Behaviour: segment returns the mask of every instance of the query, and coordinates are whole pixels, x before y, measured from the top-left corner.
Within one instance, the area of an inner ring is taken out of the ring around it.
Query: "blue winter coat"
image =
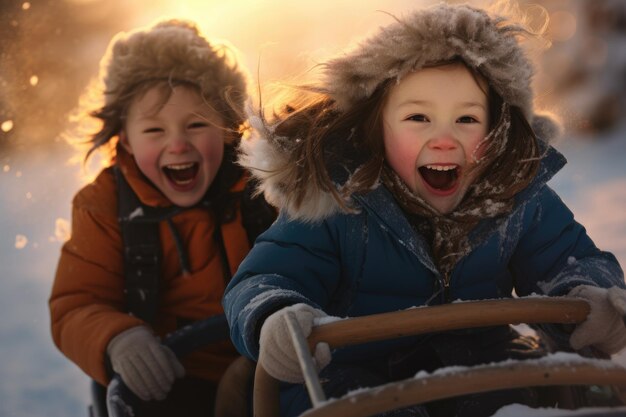
[[[603,287],[624,286],[623,273],[613,254],[600,251],[555,192],[545,184],[565,163],[565,158],[550,147],[535,179],[527,188],[516,196],[516,205],[510,214],[480,222],[470,236],[472,251],[459,261],[452,273],[448,290],[435,296],[442,278],[435,267],[428,242],[415,232],[387,189],[382,185],[365,195],[354,197],[360,210],[360,214],[336,214],[314,223],[293,220],[282,214],[273,226],[258,238],[256,244],[242,263],[226,290],[223,302],[235,346],[244,355],[256,360],[259,352],[258,337],[262,321],[271,313],[286,305],[304,302],[335,316],[358,316],[399,310],[422,305],[432,298],[430,304],[461,300],[511,298],[513,289],[518,296],[534,294],[561,296],[577,285],[585,284]],[[380,354],[407,340],[343,349],[332,361],[357,360]]]

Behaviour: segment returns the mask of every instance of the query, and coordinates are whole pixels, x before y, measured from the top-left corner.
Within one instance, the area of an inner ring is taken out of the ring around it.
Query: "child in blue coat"
[[[549,328],[551,336],[563,346],[611,354],[626,346],[626,330],[621,318],[625,311],[626,292],[623,273],[614,256],[598,249],[562,201],[546,183],[566,162],[547,142],[560,131],[553,118],[535,112],[531,84],[533,68],[517,38],[530,34],[523,25],[469,6],[443,4],[399,18],[353,50],[324,64],[325,76],[315,97],[277,108],[275,121],[256,116],[251,122],[257,134],[242,144],[241,163],[254,172],[267,199],[281,209],[279,220],[259,238],[226,290],[224,304],[235,345],[242,354],[259,361],[272,376],[287,382],[281,389],[281,414],[293,417],[309,407],[295,351],[286,335],[284,313],[292,311],[307,335],[315,320],[326,316],[353,317],[458,301],[533,295],[581,297],[591,304],[591,314],[569,334],[564,328]],[[327,345],[319,344],[314,353],[327,396],[337,397],[359,387],[377,385],[441,367],[537,357],[546,354],[537,339],[521,335],[507,326],[436,334],[340,349],[331,356]],[[543,404],[539,391],[520,389],[440,402],[397,411],[393,415],[428,415],[487,416],[508,403]]]

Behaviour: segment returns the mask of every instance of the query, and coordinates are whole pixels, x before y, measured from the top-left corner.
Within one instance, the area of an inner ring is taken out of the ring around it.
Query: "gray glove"
[[[149,328],[142,326],[136,326],[124,331],[113,338],[106,347],[114,371],[120,375],[123,381],[132,392],[144,401],[165,399],[173,384],[175,379],[184,376],[185,372],[184,368],[170,349],[162,344],[152,333]]]
[[[586,346],[592,346],[608,354],[616,353],[626,346],[626,328],[624,320],[626,313],[626,291],[618,287],[608,289],[585,285],[581,285],[574,288],[568,293],[569,297],[582,298],[590,304],[591,310],[585,321],[577,326],[570,337],[570,344],[574,349],[579,350]]]
[[[274,313],[267,318],[262,326],[260,334],[260,347],[259,362],[270,375],[279,380],[294,383],[300,383],[304,381],[300,365],[292,341],[285,317],[288,312],[293,312],[305,337],[310,335],[315,319],[328,316],[323,312],[306,304],[301,303],[292,306],[286,307]],[[314,358],[318,371],[322,369],[330,363],[331,357],[329,345],[325,343],[320,343],[315,347]]]

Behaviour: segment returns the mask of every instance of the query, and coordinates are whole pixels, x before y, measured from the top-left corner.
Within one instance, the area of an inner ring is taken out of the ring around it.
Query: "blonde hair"
[[[222,116],[228,144],[238,139],[245,117],[244,104],[248,96],[246,85],[249,77],[246,72],[239,67],[236,49],[225,43],[210,43],[192,22],[172,19],[159,22],[152,26],[118,34],[113,37],[101,61],[99,79],[91,83],[82,97],[78,107],[70,119],[71,126],[65,134],[66,140],[82,149],[87,148],[84,158],[85,164],[96,149],[102,151],[105,165],[114,162],[116,151],[116,140],[123,127],[128,110],[133,101],[153,87],[161,89],[163,103],[167,100],[173,87],[182,86],[196,90],[208,106]]]

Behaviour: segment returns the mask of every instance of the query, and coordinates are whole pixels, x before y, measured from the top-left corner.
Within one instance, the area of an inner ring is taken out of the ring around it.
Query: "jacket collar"
[[[539,142],[542,155],[542,160],[537,173],[535,177],[528,187],[522,191],[515,197],[516,201],[516,206],[531,198],[538,193],[540,189],[562,169],[567,162],[566,158],[559,152],[551,146],[543,144],[543,142]]]
[[[367,194],[354,196],[354,199],[364,207],[381,225],[385,229],[389,230],[399,242],[418,258],[426,267],[437,274],[438,272],[433,261],[429,244],[423,236],[415,233],[406,216],[399,206],[398,206],[393,197],[386,187],[381,185]]]
[[[381,185],[367,194],[354,196],[354,199],[380,223],[382,227],[390,231],[398,241],[419,259],[422,264],[435,273],[439,273],[433,261],[430,245],[422,235],[415,233],[406,216],[385,186]],[[516,201],[514,211],[536,195],[540,190],[566,163],[565,157],[552,147],[545,144],[542,148],[543,157],[537,174],[527,188],[522,191],[515,197]],[[473,248],[483,241],[483,237],[490,235],[495,232],[508,217],[507,215],[494,219],[486,219],[480,222],[470,236],[470,244]]]
[[[515,196],[515,204],[510,214],[490,219],[483,219],[470,234],[470,245],[472,249],[482,243],[490,236],[498,231],[510,218],[511,214],[523,207],[529,201],[535,197],[546,184],[567,162],[564,156],[551,146],[539,142],[540,146],[540,150],[543,156],[537,173],[529,185]]]

